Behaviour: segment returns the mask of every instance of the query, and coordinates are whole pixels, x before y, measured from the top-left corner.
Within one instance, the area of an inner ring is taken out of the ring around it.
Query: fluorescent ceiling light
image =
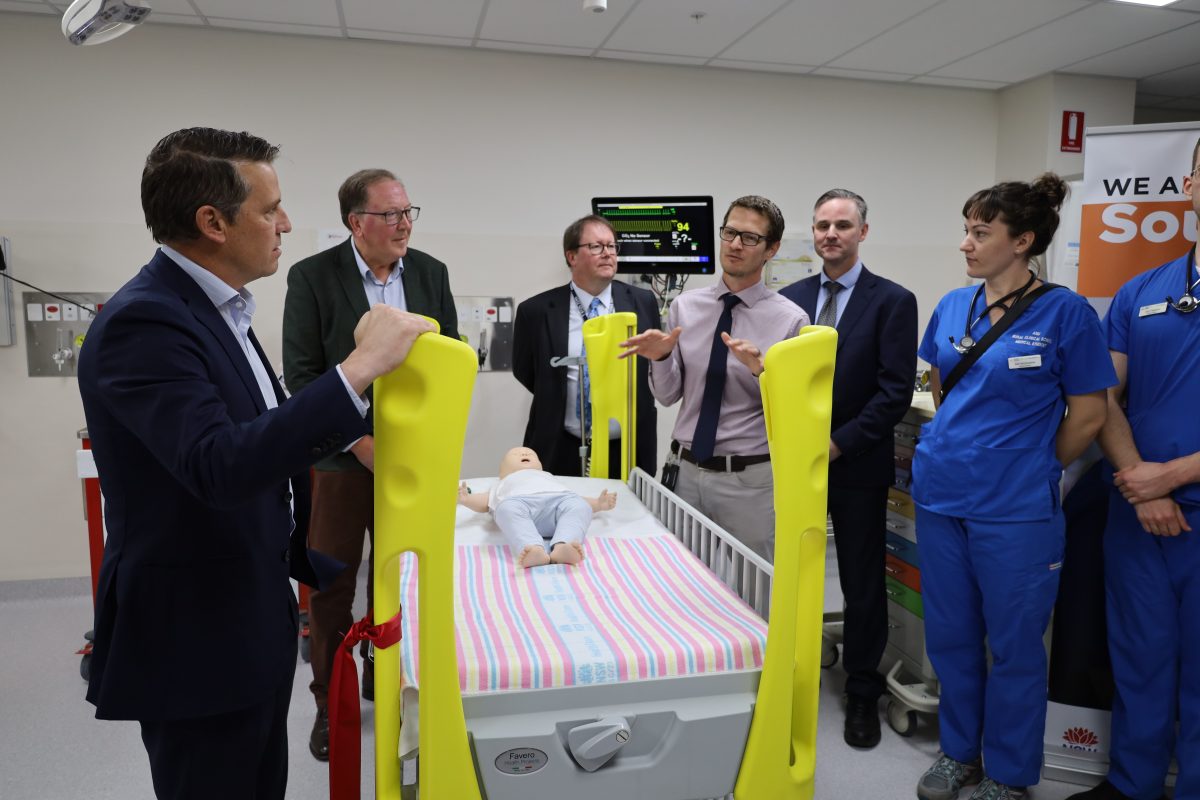
[[[1116,2],[1156,7],[1163,7],[1179,1],[1177,0],[1113,0]]]

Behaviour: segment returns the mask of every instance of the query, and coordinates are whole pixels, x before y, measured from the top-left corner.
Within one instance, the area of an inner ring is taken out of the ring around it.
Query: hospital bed
[[[833,356],[837,334],[816,327],[769,350],[762,382],[776,483],[777,541],[775,570],[644,473],[634,469],[628,485],[596,479],[567,479],[571,488],[591,495],[606,487],[619,493],[617,507],[594,520],[581,566],[517,570],[488,517],[457,508],[455,502],[466,415],[476,363],[471,348],[440,337],[421,337],[403,368],[376,383],[376,619],[386,620],[404,606],[401,643],[376,649],[376,797],[436,800],[587,800],[600,798],[777,800],[812,797],[825,554],[825,486]],[[593,385],[602,384],[591,364],[629,335],[622,314],[587,321],[584,338],[601,330],[608,343],[586,339]],[[633,429],[628,389],[616,409],[592,396],[597,425],[616,417],[626,432]]]

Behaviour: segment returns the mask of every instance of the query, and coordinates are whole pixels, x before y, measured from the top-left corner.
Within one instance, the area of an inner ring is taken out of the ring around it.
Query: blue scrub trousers
[[[1182,507],[1192,531],[1173,537],[1161,537],[1146,533],[1138,522],[1134,508],[1115,490],[1109,498],[1109,520],[1104,537],[1108,638],[1116,689],[1113,704],[1109,782],[1134,800],[1157,800],[1161,795],[1173,751],[1179,768],[1174,797],[1178,800],[1200,800],[1200,507]],[[1174,730],[1178,717],[1179,733]]]
[[[988,522],[950,517],[917,506],[916,517],[927,652],[940,683],[939,719],[942,752],[958,761],[971,762],[982,754],[987,777],[1010,786],[1028,786],[1040,781],[1047,698],[1047,657],[1043,639],[1057,594],[1065,537],[1063,516],[1058,508],[1050,519],[1030,522]],[[993,657],[990,671],[987,662],[987,648]]]

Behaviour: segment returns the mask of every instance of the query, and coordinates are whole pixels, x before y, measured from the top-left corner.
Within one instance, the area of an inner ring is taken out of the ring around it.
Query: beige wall
[[[455,293],[525,297],[567,279],[558,245],[564,225],[587,210],[592,195],[668,192],[713,194],[720,208],[737,195],[760,192],[780,203],[795,235],[803,233],[814,197],[834,184],[852,188],[869,199],[871,231],[862,253],[869,266],[917,292],[923,325],[938,297],[963,281],[958,253],[961,202],[973,191],[993,181],[997,159],[998,98],[986,92],[606,61],[150,26],[103,47],[68,47],[53,18],[0,13],[0,234],[12,239],[13,273],[51,291],[114,291],[150,256],[154,247],[141,222],[137,183],[145,153],[162,134],[190,124],[247,129],[283,145],[279,173],[294,232],[284,240],[285,266],[315,251],[317,229],[338,226],[335,189],[345,175],[364,166],[386,166],[401,174],[422,214],[413,243],[448,262]],[[86,575],[89,567],[73,453],[83,416],[74,379],[28,378],[22,329],[16,347],[0,349],[0,580]],[[508,373],[481,375],[475,393],[464,474],[492,475],[500,452],[520,439],[530,399]],[[284,280],[282,274],[251,285],[260,302],[255,328],[273,360],[278,364]]]

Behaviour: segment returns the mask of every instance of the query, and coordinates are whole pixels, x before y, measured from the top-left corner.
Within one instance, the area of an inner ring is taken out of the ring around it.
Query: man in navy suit
[[[101,719],[139,721],[158,798],[284,798],[287,775],[286,719],[296,664],[298,614],[289,576],[313,585],[333,577],[341,565],[306,549],[310,465],[366,433],[364,392],[373,380],[403,362],[417,336],[433,328],[425,319],[378,305],[359,322],[357,348],[295,398],[286,401],[250,325],[256,302],[245,285],[277,271],[282,234],[291,230],[272,164],[279,148],[249,134],[194,127],[169,134],[152,149],[144,168],[140,190],[146,222],[161,248],[144,268],[112,297],[93,322],[79,359],[79,385],[106,508],[107,539],[96,598],[95,643],[87,697]]]
[[[886,501],[894,475],[893,427],[902,419],[911,402],[916,365],[917,305],[912,292],[867,270],[859,258],[859,244],[868,236],[867,205],[861,196],[842,188],[823,193],[814,206],[813,245],[823,260],[822,272],[784,288],[780,293],[802,307],[817,324],[836,327],[838,334],[833,390],[828,506],[833,523],[840,581],[845,602],[843,664],[846,671],[847,713],[844,730],[845,742],[856,747],[873,747],[881,740],[877,701],[886,685],[878,669],[887,641],[887,612],[884,580]]]
[[[615,280],[617,268],[617,247],[611,223],[595,214],[575,221],[564,231],[563,250],[572,277],[569,283],[541,293],[520,303],[515,314],[513,338],[513,376],[534,395],[523,444],[537,452],[547,472],[560,475],[581,475],[578,366],[550,367],[551,357],[581,354],[582,325],[585,318],[616,312],[636,312],[638,332],[662,325],[655,296],[649,291]],[[637,365],[637,445],[634,464],[653,476],[656,469],[656,406],[648,384],[648,364],[640,359]],[[610,449],[610,477],[618,477],[621,465],[619,439],[612,438]],[[619,435],[614,423],[609,435]]]

